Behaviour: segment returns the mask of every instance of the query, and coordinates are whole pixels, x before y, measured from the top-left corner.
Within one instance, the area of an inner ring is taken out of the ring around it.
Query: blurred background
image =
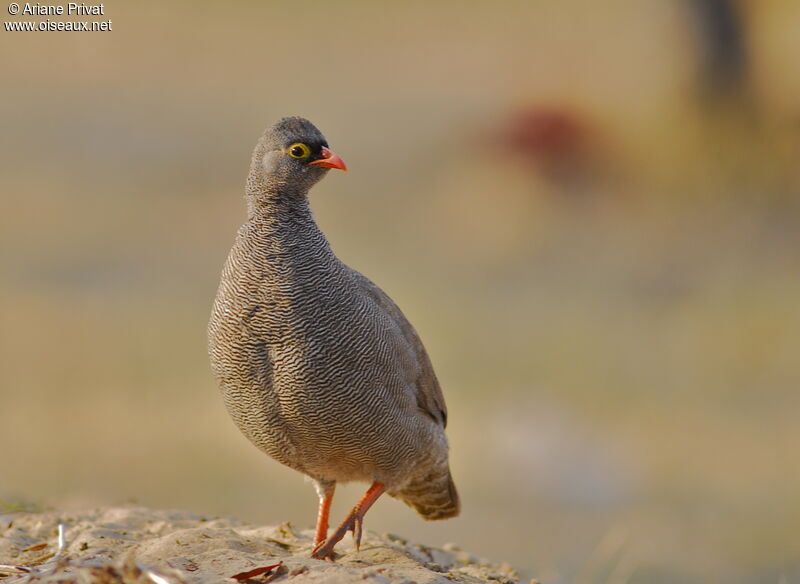
[[[463,516],[429,525],[395,500],[383,499],[369,515],[366,527],[438,546],[448,541],[547,583],[800,582],[800,165],[800,4],[787,0],[736,1],[484,2],[156,2],[105,3],[111,32],[2,32],[0,278],[0,499],[4,508],[136,503],[238,517],[251,522],[313,526],[317,501],[311,485],[251,447],[229,420],[208,367],[205,330],[222,263],[246,212],[242,194],[252,148],[263,129],[284,115],[303,115],[319,126],[352,171],[331,174],[312,192],[312,206],[339,257],[380,284],[406,312],[427,345],[448,399],[453,470],[464,501]],[[340,489],[334,509],[336,522],[361,494],[364,484]],[[20,20],[82,20],[54,16]]]

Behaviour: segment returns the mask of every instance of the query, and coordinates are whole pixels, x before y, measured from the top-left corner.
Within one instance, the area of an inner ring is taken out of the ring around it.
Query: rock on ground
[[[337,546],[338,557],[335,563],[309,559],[313,538],[312,531],[295,531],[290,524],[257,527],[229,518],[211,518],[180,511],[167,511],[132,506],[75,512],[14,513],[0,516],[0,580],[2,584],[24,582],[61,583],[108,583],[203,584],[215,582],[241,582],[248,584],[271,582],[334,584],[357,582],[384,584],[434,584],[494,582],[516,584],[519,577],[508,565],[492,565],[450,545],[443,549],[432,548],[408,542],[397,536],[365,533],[360,552],[356,552],[349,536]],[[64,548],[59,551],[59,524],[63,525]],[[276,564],[280,566],[259,574],[257,569]],[[16,572],[11,566],[25,567],[29,572]]]

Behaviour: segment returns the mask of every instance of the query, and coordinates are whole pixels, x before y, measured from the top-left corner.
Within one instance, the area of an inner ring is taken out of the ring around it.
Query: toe
[[[362,535],[362,527],[363,519],[357,515],[354,519],[353,532],[354,540],[356,551],[360,551],[360,546]]]

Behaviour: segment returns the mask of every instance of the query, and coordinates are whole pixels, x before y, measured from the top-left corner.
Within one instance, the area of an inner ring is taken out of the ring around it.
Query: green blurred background
[[[0,279],[0,498],[7,507],[139,503],[309,528],[315,519],[317,497],[301,476],[266,458],[240,436],[225,412],[207,363],[205,328],[222,263],[244,214],[243,187],[252,147],[263,129],[284,115],[303,115],[317,124],[352,171],[331,174],[311,194],[316,216],[341,258],[376,281],[399,303],[424,338],[449,401],[453,469],[465,502],[462,518],[427,525],[396,500],[382,500],[368,517],[367,529],[393,532],[434,546],[450,541],[494,561],[506,561],[546,583],[800,582],[800,169],[800,3],[786,1],[432,2],[105,2],[111,33],[2,32]],[[364,489],[358,484],[339,491],[334,510],[337,521]]]

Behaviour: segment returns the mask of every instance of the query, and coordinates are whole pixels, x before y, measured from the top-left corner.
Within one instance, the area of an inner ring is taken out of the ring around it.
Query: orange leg
[[[326,540],[328,532],[329,520],[329,514],[334,492],[333,488],[324,494],[320,494],[319,501],[319,508],[316,528],[315,541],[315,546],[318,546]]]
[[[360,542],[362,534],[362,527],[364,515],[386,489],[385,484],[375,481],[362,498],[353,508],[331,537],[317,544],[312,552],[311,558],[333,560],[333,547],[344,537],[348,531],[352,531],[357,552],[360,548]]]

